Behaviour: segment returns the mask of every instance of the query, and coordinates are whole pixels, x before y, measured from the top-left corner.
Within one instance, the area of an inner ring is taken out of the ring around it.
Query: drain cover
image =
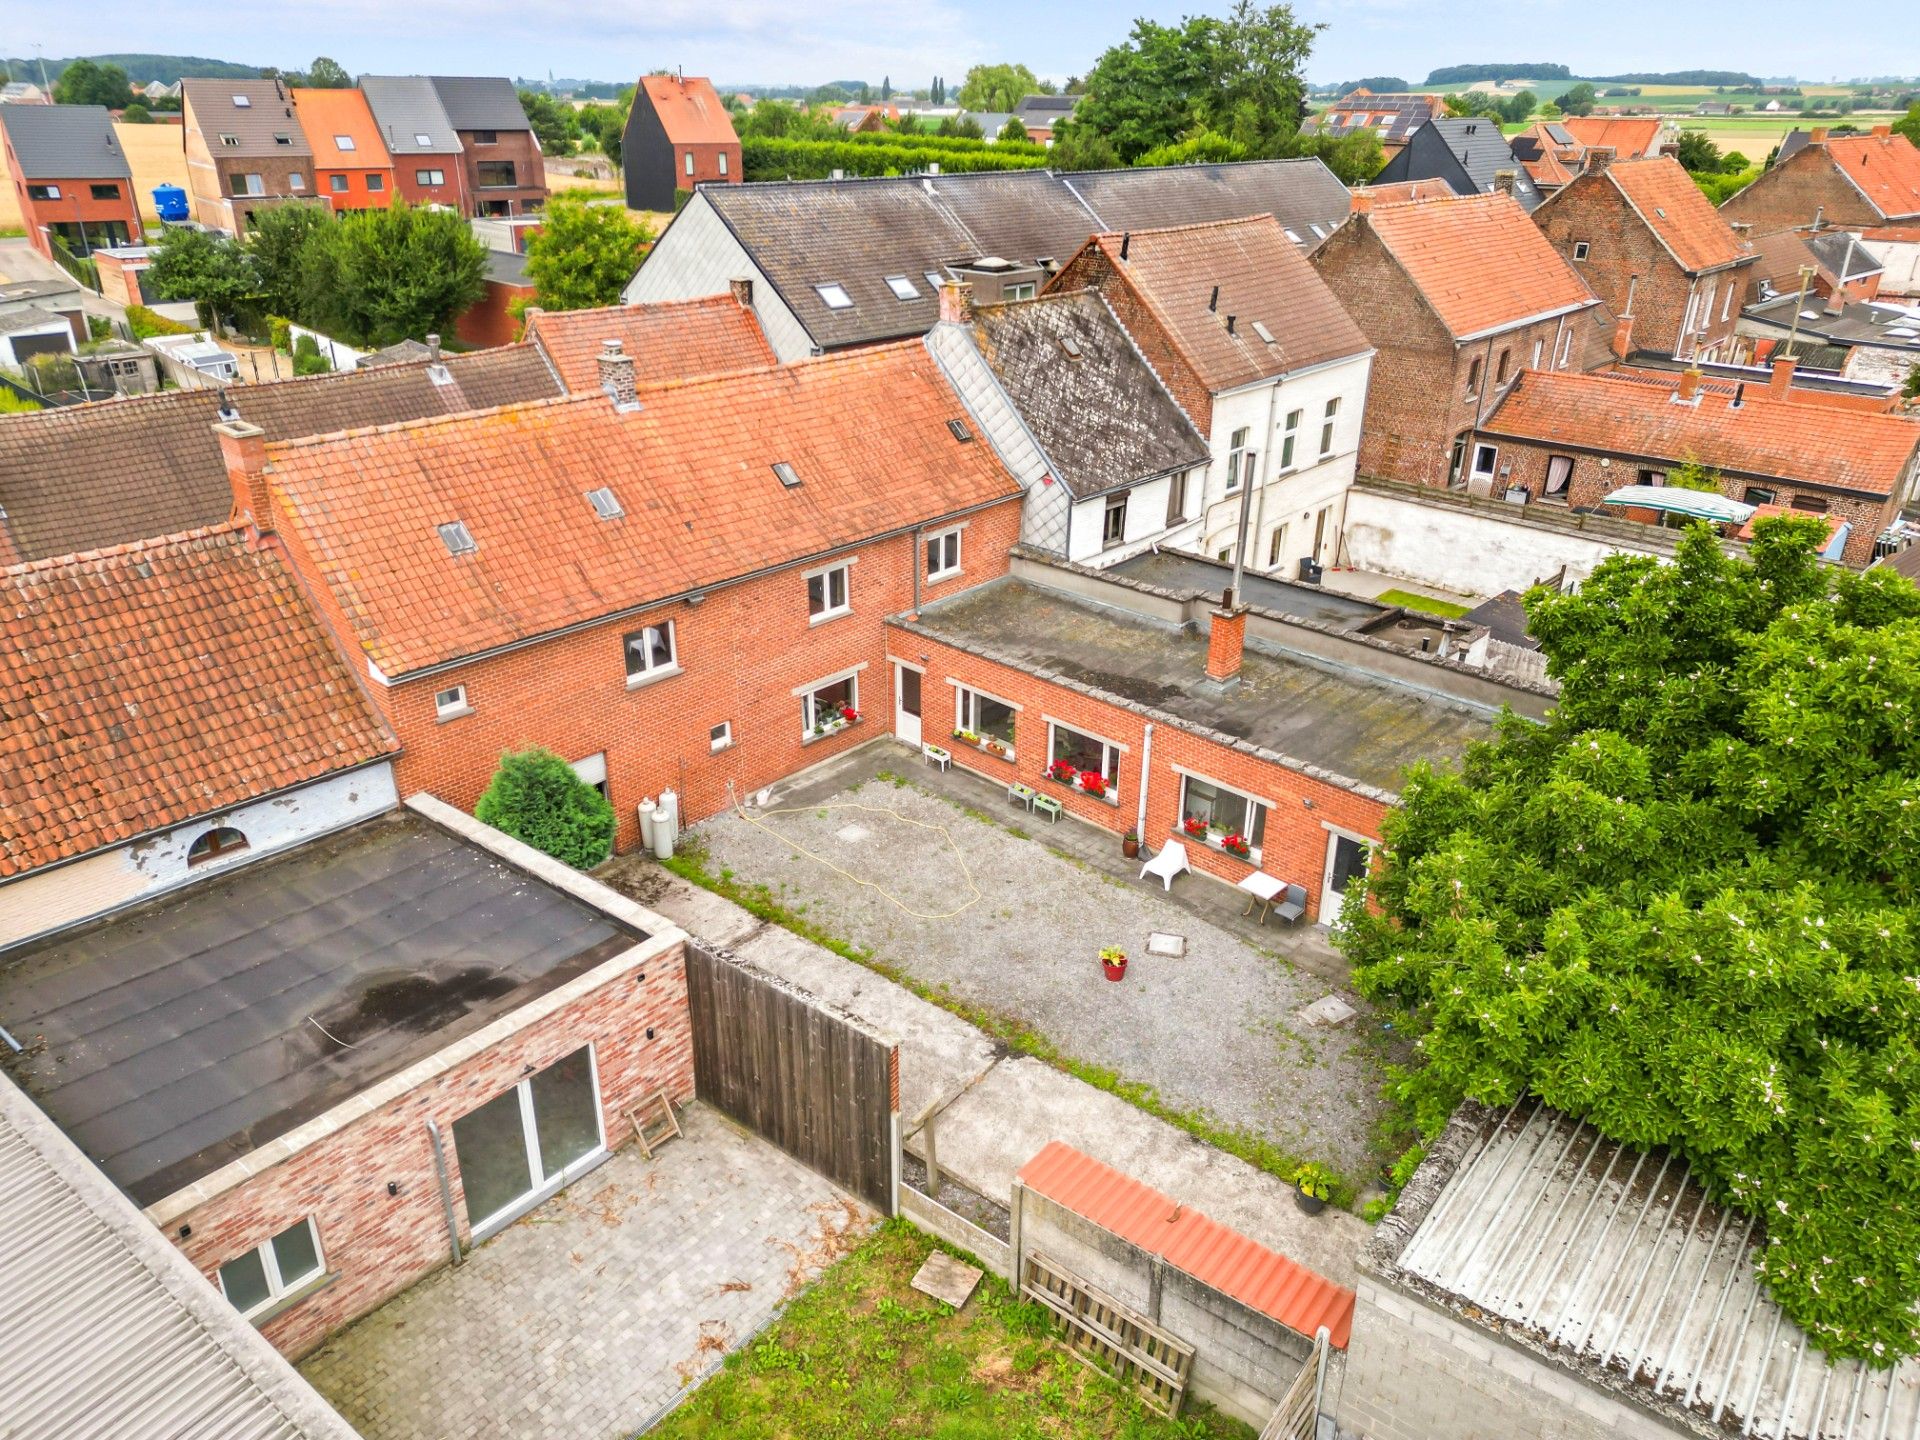
[[[1149,954],[1175,958],[1183,958],[1186,952],[1187,942],[1184,936],[1169,932],[1151,931],[1148,936],[1146,948]]]
[[[1297,1015],[1308,1024],[1315,1026],[1339,1026],[1356,1015],[1355,1008],[1336,995],[1329,994],[1303,1008]]]

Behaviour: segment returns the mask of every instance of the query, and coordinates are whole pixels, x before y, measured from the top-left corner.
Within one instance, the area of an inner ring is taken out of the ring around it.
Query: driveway
[[[368,1440],[625,1440],[768,1322],[779,1307],[869,1232],[873,1213],[815,1173],[697,1103],[681,1116],[686,1136],[663,1147],[651,1162],[630,1145],[572,1187],[475,1250],[460,1269],[442,1269],[339,1334],[299,1365],[305,1377]]]

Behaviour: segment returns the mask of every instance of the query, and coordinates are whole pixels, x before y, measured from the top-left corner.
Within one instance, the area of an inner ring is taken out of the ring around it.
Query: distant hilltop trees
[[[1574,78],[1568,66],[1548,63],[1457,65],[1431,70],[1425,82],[1427,87],[1443,87],[1485,81],[1530,80],[1566,80]]]

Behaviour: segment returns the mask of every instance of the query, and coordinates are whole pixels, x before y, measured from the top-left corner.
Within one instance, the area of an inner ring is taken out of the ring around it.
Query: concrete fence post
[[[927,1181],[927,1192],[931,1198],[938,1199],[940,1188],[940,1179],[936,1147],[937,1133],[937,1112],[928,1113],[922,1129]]]
[[[1024,1271],[1024,1249],[1023,1216],[1026,1187],[1020,1180],[1014,1179],[1010,1196],[1010,1242],[1009,1247],[1011,1272],[1007,1278],[1016,1299],[1020,1297]]]

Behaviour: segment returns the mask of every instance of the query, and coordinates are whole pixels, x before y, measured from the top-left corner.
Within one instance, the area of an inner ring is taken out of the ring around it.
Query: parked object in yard
[[[1105,947],[1098,953],[1107,980],[1113,982],[1119,981],[1125,977],[1128,960],[1125,952],[1115,947]]]
[[[1261,871],[1256,870],[1239,881],[1236,887],[1248,893],[1250,898],[1243,912],[1243,916],[1252,914],[1256,906],[1260,906],[1260,922],[1263,926],[1275,902],[1289,890],[1300,887],[1290,887],[1283,882]]]
[[[1331,1171],[1317,1162],[1305,1162],[1296,1169],[1293,1179],[1296,1193],[1296,1204],[1306,1214],[1317,1214],[1324,1210],[1332,1193],[1334,1177]]]
[[[1162,879],[1164,889],[1170,892],[1172,880],[1178,875],[1191,869],[1187,849],[1181,841],[1168,840],[1155,855],[1143,865],[1139,878],[1146,879],[1149,875]]]
[[[1129,859],[1138,858],[1140,850],[1140,841],[1137,833],[1130,830],[1122,838],[1123,855]]]

